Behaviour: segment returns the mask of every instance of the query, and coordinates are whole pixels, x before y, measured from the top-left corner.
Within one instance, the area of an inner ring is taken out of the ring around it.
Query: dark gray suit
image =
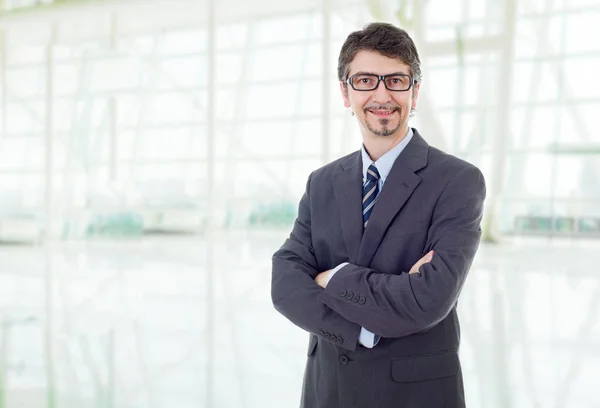
[[[459,408],[465,406],[461,369],[458,356],[460,332],[456,309],[457,300],[480,241],[485,184],[482,174],[475,166],[432,147],[414,130],[413,138],[395,162],[380,193],[364,233],[362,225],[362,161],[360,152],[352,153],[313,172],[310,176],[291,235],[273,256],[272,297],[275,308],[292,322],[310,333],[307,364],[304,379],[301,408]],[[364,348],[357,343],[361,326],[383,337],[373,349]],[[335,267],[342,262],[351,263],[335,274],[324,290],[313,281],[318,273]],[[434,259],[420,268],[421,274],[407,274],[412,265],[431,249],[435,251]]]

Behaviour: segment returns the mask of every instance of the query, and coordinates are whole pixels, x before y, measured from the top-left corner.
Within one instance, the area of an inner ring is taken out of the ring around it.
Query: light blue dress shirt
[[[390,172],[395,161],[413,137],[413,130],[409,127],[406,137],[399,143],[381,157],[375,162],[372,161],[363,144],[361,148],[362,159],[363,187],[366,183],[367,180],[366,176],[369,165],[374,164],[380,175],[380,177],[378,181],[379,193],[380,194],[386,179]],[[368,348],[372,348],[378,343],[380,336],[374,334],[362,327],[359,337],[359,343]],[[345,262],[334,268],[328,278],[328,282],[339,271],[349,263]]]

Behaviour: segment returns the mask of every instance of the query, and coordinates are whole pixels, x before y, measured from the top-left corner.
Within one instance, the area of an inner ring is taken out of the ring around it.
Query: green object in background
[[[554,220],[554,231],[561,232],[574,232],[575,228],[575,222],[574,218],[570,217],[556,217]]]
[[[284,201],[268,204],[260,203],[257,208],[250,213],[248,221],[250,226],[288,226],[293,224],[297,214],[296,205],[289,201]]]
[[[569,216],[550,217],[548,216],[517,216],[515,219],[515,231],[527,233],[548,233],[571,234],[596,234],[600,233],[600,218],[586,217],[588,218],[580,218]]]
[[[515,218],[515,226],[517,231],[530,232],[549,232],[552,230],[551,226],[552,222],[550,217],[533,216],[520,216]]]
[[[92,219],[87,228],[86,237],[94,237],[98,236],[105,237],[137,237],[142,235],[143,231],[143,220],[140,214],[127,212],[116,213],[96,214]]]
[[[585,233],[594,233],[599,234],[600,232],[600,218],[596,219],[592,218],[583,218],[585,219],[580,219],[578,225],[579,231]]]

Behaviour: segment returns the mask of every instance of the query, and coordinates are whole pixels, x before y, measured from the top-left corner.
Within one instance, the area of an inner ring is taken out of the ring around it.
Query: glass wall
[[[298,401],[288,390],[299,391],[305,335],[274,314],[268,296],[270,256],[289,232],[310,171],[360,148],[361,138],[355,120],[343,106],[336,74],[338,52],[348,33],[375,19],[399,24],[415,36],[424,72],[417,113],[412,123],[432,145],[479,165],[488,184],[487,210],[500,238],[516,235],[539,236],[600,237],[600,134],[594,125],[600,104],[600,45],[592,34],[600,19],[598,1],[537,0],[533,1],[316,1],[274,6],[233,0],[218,2],[178,0],[149,2],[64,2],[2,15],[0,30],[0,312],[0,406],[25,406],[24,389],[35,407],[53,398],[54,389],[60,404],[81,407],[195,407],[207,396],[210,382],[223,406],[258,406],[267,391],[274,401]],[[465,323],[465,373],[472,379],[468,398],[494,408],[503,408],[497,378],[509,382],[510,373],[497,371],[504,351],[513,358],[534,344],[540,361],[549,355],[559,362],[536,364],[536,373],[554,370],[552,381],[560,383],[562,371],[594,380],[592,368],[578,369],[570,353],[545,347],[551,332],[553,341],[578,344],[559,330],[565,326],[590,339],[597,332],[593,313],[575,318],[559,311],[558,303],[596,311],[593,269],[563,258],[566,269],[588,274],[578,281],[541,274],[558,268],[559,258],[544,258],[546,243],[535,255],[546,260],[532,268],[530,255],[517,259],[495,247],[483,247],[470,292],[467,287],[461,317]],[[518,401],[544,394],[548,386],[534,381]],[[499,349],[495,366],[482,366],[480,359],[490,348]],[[512,348],[501,342],[515,331],[522,342]],[[4,1],[5,9],[29,6],[35,2]],[[528,378],[530,360],[522,359],[518,374]],[[580,398],[591,405],[590,385]],[[595,250],[596,240],[574,254]],[[40,246],[10,246],[6,243],[34,243]],[[213,358],[214,373],[205,368]],[[211,21],[210,4],[217,4]],[[522,282],[520,273],[531,272]]]

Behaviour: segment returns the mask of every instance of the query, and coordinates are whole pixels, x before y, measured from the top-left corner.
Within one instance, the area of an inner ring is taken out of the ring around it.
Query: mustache
[[[364,107],[365,112],[367,110],[400,110],[399,106],[395,104],[369,104]]]

